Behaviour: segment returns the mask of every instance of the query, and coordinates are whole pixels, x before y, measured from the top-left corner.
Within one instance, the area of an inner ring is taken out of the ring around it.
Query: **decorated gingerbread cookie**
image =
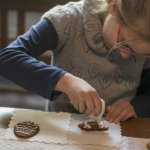
[[[108,126],[106,124],[102,123],[98,124],[95,122],[85,122],[81,124],[78,124],[78,126],[81,130],[90,131],[103,131],[108,130]]]
[[[147,144],[147,149],[150,150],[150,143]]]
[[[39,132],[39,125],[35,123],[30,121],[25,121],[27,122],[22,122],[15,125],[14,128],[14,132],[16,136],[23,138],[27,138],[31,137],[35,135]]]

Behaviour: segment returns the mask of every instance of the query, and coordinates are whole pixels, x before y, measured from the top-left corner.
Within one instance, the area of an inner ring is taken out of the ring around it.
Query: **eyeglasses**
[[[116,48],[122,51],[129,53],[133,55],[136,55],[144,57],[150,58],[150,54],[145,55],[143,54],[138,54],[132,51],[131,48],[127,47],[123,45],[119,46],[121,45],[118,46],[116,43]],[[120,22],[119,28],[117,36],[117,43],[119,43],[120,39],[120,33],[122,25],[123,19],[121,19]]]

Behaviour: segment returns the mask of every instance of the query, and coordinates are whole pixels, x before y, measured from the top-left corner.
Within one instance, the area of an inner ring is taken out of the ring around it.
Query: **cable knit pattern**
[[[48,18],[53,24],[58,34],[59,41],[57,47],[53,52],[54,56],[54,65],[63,69],[68,72],[85,80],[96,89],[100,97],[106,101],[106,107],[119,99],[123,99],[128,101],[132,100],[136,93],[136,90],[139,85],[140,81],[141,73],[146,64],[146,69],[150,67],[150,63],[145,64],[147,59],[139,56],[135,56],[131,55],[128,59],[123,59],[121,55],[113,51],[106,57],[109,51],[105,46],[103,42],[102,33],[102,24],[97,13],[95,15],[91,8],[93,4],[92,0],[85,0],[78,2],[71,2],[63,6],[57,6],[52,9],[44,14],[42,18]],[[62,94],[58,99],[53,102],[49,102],[49,107],[50,111],[62,111],[77,112],[71,103],[69,99],[66,94]]]

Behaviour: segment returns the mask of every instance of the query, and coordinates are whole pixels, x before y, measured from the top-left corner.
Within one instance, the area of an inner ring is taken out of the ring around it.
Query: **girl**
[[[0,75],[11,80],[17,84],[30,91],[38,94],[50,100],[48,105],[49,111],[65,111],[75,113],[79,112],[84,114],[86,116],[90,114],[94,111],[95,116],[99,115],[101,111],[101,103],[100,98],[105,100],[108,112],[106,116],[106,120],[117,123],[120,121],[124,121],[131,117],[136,117],[136,113],[130,103],[135,96],[138,86],[139,86],[141,74],[144,69],[150,68],[149,53],[150,55],[150,44],[149,40],[150,32],[150,0],[112,0],[107,1],[103,0],[84,0],[77,2],[71,2],[63,6],[57,6],[45,13],[39,23],[31,28],[28,32],[21,36],[9,46],[1,51],[0,58]],[[42,62],[36,60],[35,58],[48,50],[52,50],[54,57],[54,66],[47,65]]]

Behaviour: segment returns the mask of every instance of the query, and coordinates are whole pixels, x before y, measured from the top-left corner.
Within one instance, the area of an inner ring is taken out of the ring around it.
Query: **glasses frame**
[[[122,51],[129,53],[133,55],[142,56],[143,57],[150,58],[150,54],[148,55],[144,55],[136,53],[132,51],[131,50],[131,49],[126,47],[125,49],[120,48],[116,43],[116,48]],[[121,18],[119,27],[117,35],[117,43],[119,43],[120,39],[120,34],[122,25],[123,19]]]

